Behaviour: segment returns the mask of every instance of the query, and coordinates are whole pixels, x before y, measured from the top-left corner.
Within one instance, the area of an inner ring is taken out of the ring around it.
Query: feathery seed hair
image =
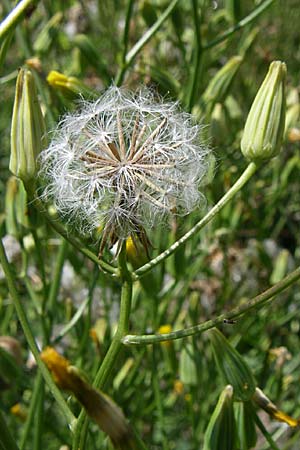
[[[165,103],[148,89],[142,89],[134,93],[112,86],[95,102],[82,101],[82,107],[78,112],[67,114],[59,123],[50,146],[40,154],[40,173],[46,184],[44,196],[52,200],[58,212],[77,225],[82,233],[91,233],[100,228],[106,240],[126,239],[130,234],[158,225],[170,214],[188,215],[204,198],[198,188],[208,168],[208,157],[210,149],[201,143],[201,126],[193,123],[191,116],[187,113],[180,111],[177,103]]]

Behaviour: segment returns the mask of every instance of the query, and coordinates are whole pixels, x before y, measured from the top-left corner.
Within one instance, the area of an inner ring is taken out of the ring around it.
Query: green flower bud
[[[20,180],[13,176],[7,181],[5,201],[5,207],[6,227],[8,234],[9,234],[17,238],[23,237],[24,233],[28,232],[29,225],[28,214],[27,199],[27,195],[23,184]]]
[[[270,64],[269,70],[254,100],[247,118],[241,144],[241,149],[243,154],[248,160],[258,162],[265,160],[271,159],[279,153],[282,143],[285,124],[285,115],[286,105],[285,92],[286,64],[279,61],[275,61]]]
[[[243,60],[243,56],[234,56],[222,67],[212,79],[209,84],[203,95],[202,100],[206,106],[207,113],[211,111],[216,102],[223,103],[228,95],[231,85],[241,65]]]
[[[239,450],[248,450],[254,448],[256,444],[257,438],[255,419],[255,414],[253,406],[251,402],[238,402],[234,404],[234,408],[236,413],[237,431],[238,436],[239,440]]]
[[[233,387],[229,385],[224,388],[224,389],[220,395],[217,405],[211,417],[205,433],[203,450],[235,450],[237,447],[236,430],[233,406]]]
[[[35,178],[37,169],[36,162],[37,157],[43,146],[45,137],[45,127],[42,113],[38,101],[34,80],[31,72],[26,69],[21,69],[18,74],[12,120],[11,133],[11,152],[9,168],[11,172],[25,182],[31,181]]]
[[[237,351],[236,349],[231,346],[223,334],[217,329],[213,329],[208,332],[212,346],[217,366],[221,375],[225,382],[232,385],[234,390],[235,399],[241,401],[249,401],[255,392],[256,384],[253,376],[248,366],[242,357]]]

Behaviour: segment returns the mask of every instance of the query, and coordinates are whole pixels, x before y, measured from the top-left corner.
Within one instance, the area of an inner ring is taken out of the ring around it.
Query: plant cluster
[[[299,433],[300,319],[299,304],[300,254],[299,216],[300,122],[297,31],[291,24],[291,10],[295,24],[299,9],[292,0],[283,3],[278,0],[212,2],[205,0],[105,1],[47,0],[4,0],[0,6],[0,87],[1,91],[0,216],[0,448],[6,450],[44,449],[209,450],[298,450]]]

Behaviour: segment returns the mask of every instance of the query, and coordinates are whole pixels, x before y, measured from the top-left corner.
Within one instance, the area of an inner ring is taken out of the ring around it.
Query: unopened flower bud
[[[262,390],[257,387],[254,394],[252,399],[256,404],[270,415],[275,420],[283,422],[287,424],[291,427],[298,427],[300,424],[300,419],[295,419],[283,412],[278,409],[274,403],[266,396]]]
[[[247,402],[235,402],[234,406],[237,428],[237,432],[239,440],[239,449],[246,450],[254,448],[256,444],[257,440],[256,426],[255,419],[255,410],[253,406],[251,401]]]
[[[16,91],[13,111],[11,131],[11,150],[10,163],[9,167],[11,172],[18,177],[25,183],[34,179],[37,171],[37,157],[43,146],[43,141],[45,134],[45,127],[42,113],[38,101],[34,80],[31,71],[22,68],[19,72],[16,85]]]
[[[233,407],[233,389],[231,385],[225,387],[220,395],[218,402],[207,427],[204,438],[204,450],[233,450],[237,449],[236,428]]]
[[[270,64],[269,70],[254,100],[247,118],[241,144],[241,149],[243,154],[248,160],[258,162],[265,160],[271,159],[279,153],[282,143],[285,124],[285,115],[286,105],[285,92],[286,64],[280,61],[275,61]]]
[[[84,378],[81,373],[76,367],[72,366],[68,360],[59,354],[51,347],[46,347],[41,354],[41,358],[51,372],[55,382],[61,388],[71,392],[84,407],[87,413],[97,424],[101,430],[108,434],[114,444],[115,448],[122,450],[132,450],[137,448],[134,435],[129,424],[122,411],[111,398],[106,395],[89,384]]]
[[[235,399],[239,401],[247,401],[251,399],[255,391],[256,384],[254,378],[250,369],[242,357],[235,348],[233,348],[222,333],[217,329],[215,328],[209,331],[209,335],[218,369],[225,382],[230,384],[233,386]]]
[[[5,206],[5,219],[7,232],[12,236],[19,238],[23,237],[28,231],[29,225],[28,211],[27,200],[27,196],[26,191],[23,184],[20,180],[13,176],[8,179],[6,187]]]
[[[243,60],[242,56],[237,55],[230,58],[228,62],[217,72],[210,82],[203,95],[203,101],[208,111],[211,111],[213,107],[216,103],[223,103],[227,96],[233,81],[241,65]]]

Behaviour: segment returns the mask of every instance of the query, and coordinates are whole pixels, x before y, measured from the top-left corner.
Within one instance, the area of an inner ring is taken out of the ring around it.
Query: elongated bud
[[[34,179],[36,175],[37,167],[36,159],[43,146],[45,137],[45,127],[42,113],[38,101],[34,80],[31,71],[22,68],[19,72],[16,85],[16,91],[13,112],[11,131],[11,152],[9,168],[12,173],[21,179],[25,183]]]
[[[65,74],[53,70],[48,73],[47,80],[48,84],[54,89],[60,92],[67,98],[74,98],[80,94],[87,95],[94,95],[95,93],[80,81],[78,78],[64,75]]]
[[[207,106],[207,107],[210,112],[214,104],[218,102],[223,103],[225,99],[228,94],[230,87],[239,69],[243,60],[242,56],[234,56],[222,67],[212,79],[209,84],[203,95],[203,101]]]
[[[296,427],[300,425],[300,419],[295,419],[286,414],[278,409],[274,403],[266,396],[262,390],[257,387],[254,394],[252,399],[256,404],[270,415],[274,419],[283,422],[287,424],[291,427]]]
[[[224,388],[224,389],[220,395],[217,405],[211,417],[205,433],[203,450],[234,450],[237,448],[236,443],[237,442],[235,421],[233,407],[233,387],[229,385]]]
[[[256,384],[253,376],[248,366],[240,354],[230,344],[222,333],[217,329],[213,329],[209,331],[209,336],[213,349],[218,369],[225,382],[230,384],[233,386],[235,398],[240,401],[247,401],[251,399],[255,391]]]
[[[239,440],[239,450],[248,450],[254,448],[256,444],[257,438],[255,419],[253,406],[251,402],[235,402],[234,407],[236,414],[237,432]]]
[[[100,391],[91,386],[82,376],[79,370],[72,366],[68,360],[59,354],[51,347],[47,347],[41,354],[42,359],[48,367],[57,385],[61,388],[70,391],[84,407],[88,415],[96,422],[100,429],[109,435],[116,448],[123,450],[137,450],[135,439],[129,424],[120,408],[114,403],[112,399]]]
[[[8,179],[6,187],[5,206],[6,229],[8,233],[14,237],[19,238],[23,236],[28,231],[29,225],[28,211],[27,200],[27,196],[26,191],[23,184],[20,180],[13,176]]]
[[[243,154],[248,160],[258,162],[270,159],[279,153],[282,143],[285,124],[286,101],[285,94],[286,64],[280,61],[275,61],[271,63],[268,72],[254,100],[247,118],[241,143],[241,149]]]

